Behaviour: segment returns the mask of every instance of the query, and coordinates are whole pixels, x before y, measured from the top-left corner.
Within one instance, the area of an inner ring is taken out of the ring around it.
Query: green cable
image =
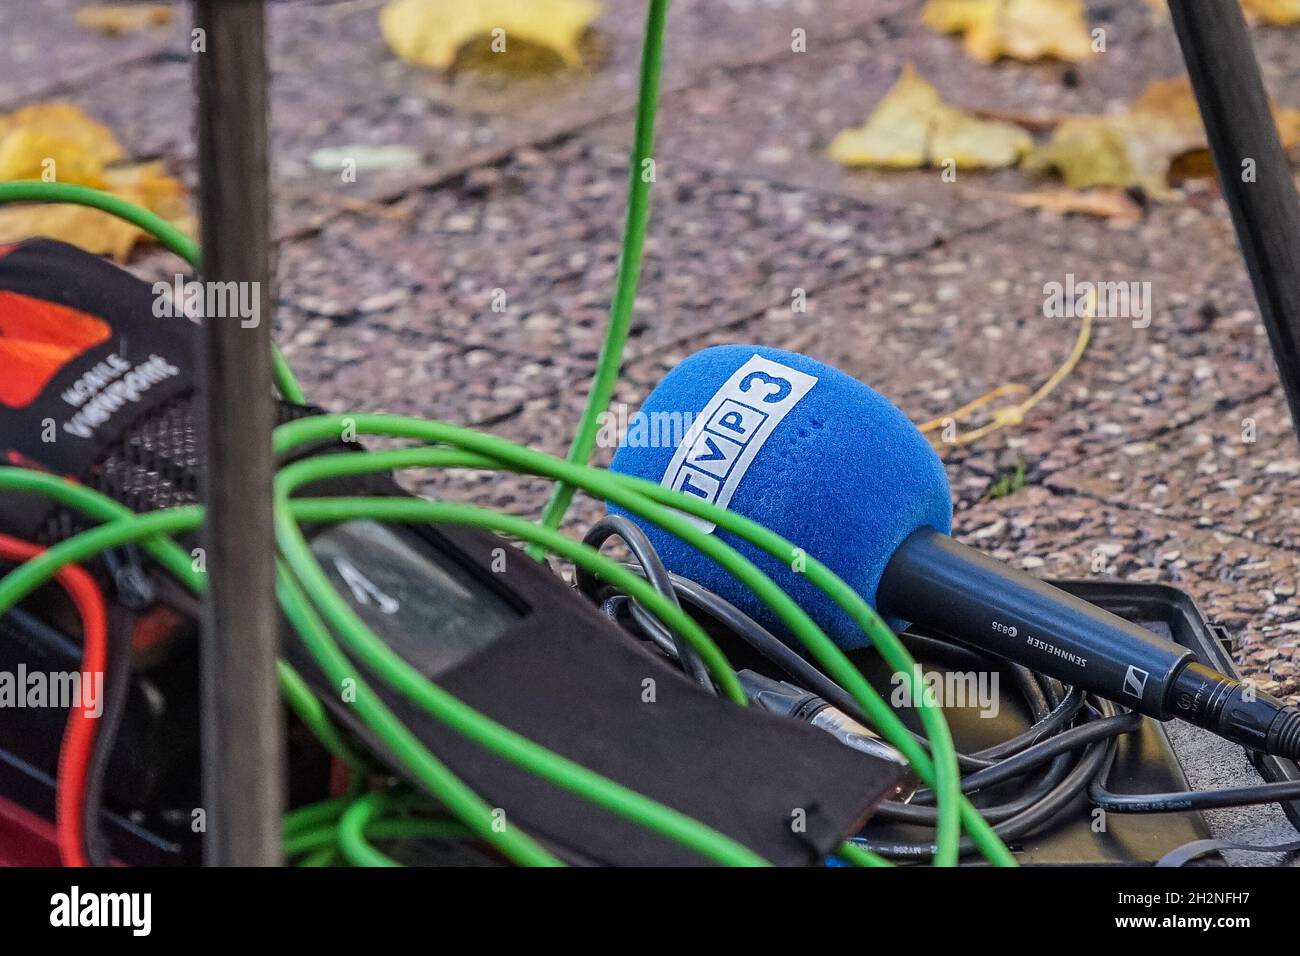
[[[905,753],[919,763],[923,770],[927,763],[926,755],[906,732],[897,718],[888,707],[861,677],[849,662],[840,657],[845,670],[850,672],[857,677],[868,698],[865,704],[869,714],[875,714],[885,735],[895,737]],[[815,637],[809,637],[806,632],[801,636],[805,637],[805,641],[819,639],[831,654],[839,654],[826,638],[802,612],[798,607],[793,605],[780,589],[755,568],[751,568],[761,581],[755,585],[752,580],[747,582],[757,591],[762,591],[763,587],[768,588],[768,593],[761,595],[771,604],[777,598],[786,602],[790,606],[787,612],[788,618],[788,623],[792,623],[792,627],[798,632],[801,626],[809,628],[815,632]],[[377,466],[388,467],[402,467],[400,460],[401,450],[396,453],[370,453],[374,461],[374,466],[370,466],[355,455],[337,455],[337,467],[347,473],[360,473]],[[436,462],[437,450],[429,449],[407,449],[406,453],[410,458],[408,465],[423,467],[431,466],[436,463],[445,464],[445,462]],[[397,434],[401,437],[423,437],[428,438],[428,427],[434,427],[433,423],[425,423],[415,420],[400,420],[403,424],[415,426],[417,433],[410,432],[405,429],[378,429],[381,433],[390,434]],[[346,419],[349,428],[355,428],[359,431],[364,433],[368,431],[370,421],[363,421],[348,415]],[[472,458],[463,463],[468,467],[491,467],[495,463],[479,458]],[[326,581],[325,587],[320,588],[322,600],[330,600],[330,594],[333,594],[334,600],[343,605]],[[710,536],[702,536],[707,545],[731,551],[727,546],[716,541]],[[634,502],[624,501],[623,503],[645,514],[645,509],[642,502]],[[323,420],[320,429],[321,433],[314,437],[321,437],[329,434],[330,424],[325,424]],[[593,476],[605,478],[610,477],[617,479],[622,476],[611,476],[606,472],[596,471]],[[576,475],[572,480],[582,484],[581,472],[588,471],[583,468],[578,468]],[[889,639],[897,641],[892,632],[881,623],[879,628],[888,633]],[[609,489],[602,489],[602,493],[609,497],[613,498],[617,495]],[[447,424],[440,427],[463,434],[463,429],[456,429]],[[391,425],[395,421],[388,416],[377,416],[378,419],[382,419]],[[541,472],[550,477],[555,477],[557,473],[547,471],[543,467]],[[549,460],[553,463],[559,464],[555,459],[551,459],[545,455],[541,455],[540,460]],[[303,430],[285,427],[285,434]],[[322,421],[318,419],[308,419],[293,425],[302,425],[308,421]],[[537,455],[537,453],[530,453],[520,448],[518,453],[526,455],[530,454]],[[902,667],[901,671],[910,674],[910,667]],[[480,436],[486,440],[499,442],[501,440],[491,440],[490,436]],[[669,532],[682,533],[676,528],[669,528]],[[1009,859],[1009,855],[1002,858],[1004,862]],[[507,441],[503,443],[508,447],[512,447]],[[697,533],[693,528],[689,528],[693,533]],[[668,493],[676,497],[676,493]],[[910,657],[906,657],[906,661],[910,661]],[[871,614],[870,608],[866,613]],[[904,649],[901,654],[906,654]],[[1005,848],[1001,850],[1005,854]],[[429,457],[434,454],[434,458]]]
[[[598,804],[617,811],[622,807],[635,812],[636,821],[676,838],[686,846],[696,845],[668,831],[667,825],[647,819],[647,808],[635,806],[646,798],[615,784],[610,791],[624,791],[616,803],[582,781],[576,787],[546,769],[543,762],[530,760],[526,754],[505,752],[498,748],[502,738],[521,737],[502,725],[493,726],[486,719],[482,738],[471,725],[445,717],[448,708],[456,707],[473,716],[474,712],[430,682],[375,637],[352,634],[359,644],[351,645],[366,664],[387,678],[387,682],[461,733],[535,773]],[[368,519],[402,524],[424,523],[468,524],[522,537],[530,535],[544,547],[568,557],[540,528],[521,519],[466,505],[410,499],[324,498],[295,501],[290,508],[293,518],[300,521]],[[610,572],[625,572],[621,564],[592,561],[591,570],[639,600],[643,597],[628,586],[632,579],[644,584],[635,574],[628,581]],[[837,852],[857,865],[892,866],[889,860],[847,842]],[[306,473],[285,477],[289,486],[305,484],[321,477]],[[330,620],[343,635],[349,633],[354,625],[365,626],[358,620]],[[305,539],[298,553],[298,541],[283,545],[286,554],[307,553]],[[330,465],[357,458],[372,456],[340,455]],[[355,863],[362,865],[362,854],[344,852]],[[575,763],[568,769],[585,777],[588,772]],[[345,602],[339,602],[334,610],[350,611]],[[329,457],[303,461],[329,463]],[[648,605],[650,611],[662,615],[664,610]],[[562,537],[576,551],[580,546]],[[650,588],[647,595],[663,597]],[[683,818],[693,828],[698,822]],[[317,583],[329,584],[322,576]],[[659,813],[650,802],[651,812]],[[587,557],[600,557],[597,551]]]
[[[399,787],[385,790],[384,818],[372,821],[365,829],[366,836],[375,839],[393,839],[401,837],[446,840],[461,840],[473,837],[473,833],[460,821],[441,814],[441,809],[422,793]],[[285,856],[296,856],[336,842],[339,821],[343,814],[365,795],[356,794],[349,797],[338,797],[307,805],[286,814],[284,824]],[[411,814],[434,814],[422,816]]]
[[[338,852],[336,846],[327,846],[310,854],[296,865],[303,867],[326,867],[334,865],[338,858]]]
[[[608,407],[617,383],[634,308],[649,214],[649,197],[652,180],[646,177],[648,164],[653,162],[654,131],[658,100],[664,29],[669,0],[650,0],[646,21],[623,241],[608,324],[585,408],[567,457],[571,463],[586,465],[594,449],[599,427],[599,417]],[[544,526],[558,529],[576,492],[573,486],[560,482],[555,487],[540,519]]]
[[[285,661],[277,660],[277,672],[281,696],[298,717],[329,753],[350,770],[350,787],[359,786],[368,770],[367,762],[350,747],[333,723],[320,699],[314,695],[301,676]]]
[[[286,839],[325,824],[336,822],[346,808],[352,804],[355,798],[337,797],[302,806],[285,814],[282,823],[282,833]]]
[[[0,466],[0,489],[45,497],[100,521],[130,520],[142,517],[119,503],[77,483],[47,473],[9,466]],[[366,763],[349,748],[332,724],[319,701],[292,667],[281,660],[276,667],[282,696],[297,715],[315,734],[325,748],[355,772]],[[194,566],[191,556],[172,541],[163,536],[142,541],[144,549],[171,574],[196,593],[203,589],[204,577]],[[0,613],[13,605],[3,604]],[[22,570],[21,565],[11,574]]]
[[[403,818],[382,819],[372,822],[365,830],[365,836],[375,839],[398,839],[406,837],[439,840],[464,840],[472,837],[472,833],[459,821],[449,818],[433,818],[401,817]]]
[[[64,564],[78,562],[126,540],[139,540],[171,572],[197,590],[202,588],[202,574],[195,571],[186,552],[160,536],[194,528],[201,520],[202,508],[194,506],[141,516],[87,488],[50,475],[14,468],[0,468],[0,487],[45,494],[84,513],[117,523],[116,529],[103,526],[70,540],[16,569],[0,583],[0,591],[7,595],[0,600],[0,607],[7,608]],[[323,707],[302,706],[302,679],[286,664],[280,663],[282,691],[304,720],[317,731],[326,746],[341,757],[350,754],[327,722],[322,723]],[[592,571],[615,578],[624,570],[612,562],[595,566]],[[659,608],[670,622],[689,631],[694,622],[685,617],[686,625],[672,621],[673,608]],[[724,683],[729,669],[719,655],[713,663]],[[633,574],[626,582],[630,590],[645,587],[644,582]],[[293,614],[293,601],[286,607],[301,632],[303,626],[300,615]],[[650,606],[654,607],[657,595],[651,590],[641,597]],[[700,649],[717,648],[701,633]],[[575,543],[558,535],[553,539],[567,547]],[[695,822],[683,817],[674,824],[688,827]],[[526,534],[537,529],[525,523],[519,527]],[[355,768],[361,762],[353,756],[345,761]]]
[[[73,184],[23,180],[0,183],[0,204],[25,201],[76,204],[98,209],[128,222],[149,233],[167,249],[186,261],[197,270],[200,266],[200,249],[196,242],[168,221],[149,210],[109,193],[89,187]],[[277,390],[285,400],[297,404],[305,404],[305,395],[278,347],[272,344],[273,376]]]
[[[277,531],[283,554],[304,588],[316,599],[324,618],[364,665],[433,716],[477,744],[560,787],[657,832],[716,861],[736,865],[760,865],[765,861],[741,844],[694,819],[545,748],[474,709],[429,680],[372,634],[330,585],[293,521],[338,521],[364,519],[405,523],[428,522],[476,526],[519,536],[575,560],[587,559],[591,570],[623,586],[655,614],[674,606],[651,587],[632,589],[633,580],[645,585],[644,581],[591,548],[520,518],[468,505],[409,498],[295,499],[277,517]]]
[[[510,759],[518,759],[518,748],[525,748],[528,769],[539,768],[546,775],[548,761],[561,766],[568,776],[559,783],[578,778],[582,787],[594,787],[593,798],[617,812],[622,812],[722,862],[752,864],[762,861],[745,847],[683,815],[618,785],[536,745],[451,698],[451,703],[460,708],[462,719],[482,720],[484,733],[498,735],[517,749],[504,754]],[[192,530],[201,520],[202,510],[198,505],[125,517],[68,539],[0,579],[0,609],[7,609],[66,564],[77,563],[109,547],[162,534]],[[508,530],[534,535],[549,546],[551,534],[573,549],[585,547],[520,519],[501,516],[466,506],[446,506],[470,512],[494,525],[505,521]],[[612,577],[611,571],[629,574],[630,591],[645,582],[588,548],[599,559],[591,563],[592,572]],[[310,623],[304,628],[302,620],[310,611],[298,605],[291,591],[285,598],[286,611],[300,629],[312,630]],[[305,520],[320,518],[312,512],[313,506],[331,507],[330,499],[307,499],[292,502],[291,510],[304,512]],[[333,661],[317,659],[340,680],[354,676],[345,661],[340,668],[341,654]],[[350,516],[366,517],[366,509],[385,505],[385,499],[359,499]],[[393,741],[393,734],[384,734],[388,743],[397,751],[411,751],[411,739]],[[458,798],[445,792],[445,780],[431,785],[443,799],[454,803]],[[439,505],[414,499],[395,499],[387,504]],[[360,710],[371,706],[365,689],[360,691],[357,703]],[[636,595],[653,608],[654,592]],[[501,740],[480,739],[487,747],[501,745]],[[375,726],[381,721],[372,714],[366,714],[367,723]],[[416,772],[422,769],[416,757]],[[502,848],[510,856],[513,848]],[[350,517],[339,513],[339,520]],[[401,724],[388,716],[401,729]]]
[[[490,436],[483,436],[450,426],[388,416],[323,416],[292,423],[277,431],[277,448],[282,451],[298,442],[336,434],[344,425],[361,433],[371,433],[428,440],[459,440],[473,444],[477,439],[480,450],[511,449],[534,464],[541,464],[541,472],[550,477],[570,477],[562,472],[567,466],[574,482],[584,483],[584,473],[592,471],[581,466],[568,466],[548,456],[522,449]],[[903,729],[896,716],[816,627],[769,579],[750,566],[758,581],[747,581],[770,604],[783,613],[796,630],[801,626],[807,630],[801,636],[807,641],[820,641],[822,653],[838,657],[842,670],[857,679],[860,694],[868,695],[864,705],[876,718],[887,737],[896,738],[898,744],[924,774],[931,769],[928,757]],[[677,516],[668,515],[668,521],[676,523],[677,527],[664,523],[665,528],[687,539],[707,550],[721,548],[725,552],[731,552],[730,548],[708,535],[704,535]],[[315,598],[322,601],[331,601],[350,611],[328,582],[318,570]],[[905,674],[910,674],[910,659],[890,630],[875,618],[878,639],[893,641],[902,655],[902,664],[896,665]],[[605,487],[594,489],[606,497],[617,499],[618,494],[609,481],[624,478],[595,470],[588,480],[605,482]],[[333,456],[338,459],[337,467],[349,473],[358,473],[367,467],[356,455]],[[620,502],[656,520],[653,515],[647,513],[644,500],[630,501],[625,500]],[[944,854],[949,852],[941,831],[936,835],[941,852],[936,858],[939,863],[945,862]],[[874,613],[843,585],[845,592],[862,607],[867,615],[874,617]],[[387,457],[375,460],[386,466],[394,464],[391,453],[370,453]],[[942,735],[932,732],[937,753],[943,755]],[[973,831],[971,835],[981,843],[986,843],[988,838]],[[687,497],[669,491],[670,502]],[[781,546],[783,555],[789,557],[791,546],[787,543]],[[314,558],[307,554],[300,560],[314,564]],[[947,748],[956,761],[949,736]],[[1010,858],[1002,846],[1003,862]],[[547,462],[555,465],[555,470],[546,470]],[[954,845],[956,840],[955,834],[949,834],[949,839]],[[788,605],[785,609],[777,607],[777,601]],[[940,781],[936,788],[942,792],[945,788]],[[940,714],[942,730],[947,731]],[[954,859],[956,851],[955,844],[951,849]],[[425,460],[417,462],[426,465],[432,463]],[[995,836],[992,841],[1001,847]],[[428,449],[416,454],[428,454]],[[476,461],[472,463],[481,466],[482,462]],[[292,554],[285,552],[292,561]]]
[[[641,514],[700,549],[736,574],[773,608],[810,649],[829,674],[854,694],[885,736],[909,758],[928,784],[932,780],[941,805],[935,862],[946,866],[956,862],[958,817],[987,858],[1003,865],[1014,865],[1014,859],[976,810],[959,792],[955,749],[941,712],[923,701],[919,712],[931,741],[935,763],[909,735],[896,715],[816,625],[773,582],[714,536],[705,534],[672,510],[688,511],[758,545],[786,562],[798,551],[789,542],[743,517],[649,482],[565,462],[500,439],[442,423],[384,415],[332,415],[304,419],[281,426],[275,434],[275,449],[281,453],[313,439],[340,435],[345,428],[360,433],[456,444],[479,454],[463,460],[469,467],[506,467],[565,480]],[[896,636],[861,598],[819,562],[805,557],[809,578],[859,621],[889,664],[910,681],[912,660]],[[364,468],[356,455],[340,455],[338,467],[353,473]],[[437,450],[405,450],[420,455]],[[374,451],[370,455],[393,455]]]
[[[283,834],[282,855],[287,859],[317,851],[327,846],[332,847],[337,846],[339,829],[339,820],[348,809],[356,804],[357,800],[347,802],[335,819],[311,829],[302,830],[294,834]]]
[[[315,838],[322,840],[336,835],[338,847],[345,859],[357,866],[384,866],[393,867],[402,865],[371,845],[370,839],[390,839],[411,838],[448,840],[463,839],[472,835],[459,821],[444,819],[422,819],[418,818],[374,819],[375,815],[391,808],[391,795],[385,792],[375,792],[357,800],[343,815],[334,835],[322,830]],[[309,844],[304,838],[299,844]]]
[[[197,268],[200,256],[199,246],[190,236],[156,213],[107,192],[87,186],[31,180],[0,182],[0,204],[25,201],[75,204],[95,208],[121,219],[152,235],[167,249]]]
[[[559,861],[516,830],[496,831],[493,812],[439,762],[372,693],[333,642],[294,580],[281,573],[277,585],[285,611],[323,671],[337,684],[349,679],[357,683],[356,706],[359,714],[384,740],[396,757],[458,816],[474,827],[480,836],[517,862],[553,864]],[[522,765],[654,829],[715,860],[734,865],[756,865],[765,862],[746,847],[691,818],[617,784],[522,737],[434,687],[443,697],[440,702],[454,709],[456,718],[478,733],[469,735]],[[103,550],[132,541],[191,530],[202,521],[202,508],[196,505],[116,519],[67,539],[0,578],[0,614],[32,591],[65,564],[81,562]],[[517,529],[549,544],[553,535],[568,545],[585,546],[516,518],[524,527]],[[593,573],[608,573],[610,568],[626,571],[593,549],[586,548],[600,560],[591,562]],[[308,509],[316,501],[308,499],[291,502],[291,510]],[[385,500],[358,499],[365,505],[377,505]],[[638,595],[650,603],[653,594]]]
[[[896,866],[891,861],[867,849],[845,840],[836,851],[837,855],[847,862],[856,866],[876,868],[892,868]]]
[[[277,592],[283,607],[318,666],[337,687],[350,680],[355,684],[355,696],[352,702],[359,716],[383,742],[395,760],[444,804],[451,813],[463,821],[480,837],[514,862],[528,866],[562,866],[563,862],[525,833],[514,827],[498,828],[495,811],[434,756],[382,702],[332,640],[326,628],[291,575],[282,570],[277,576]]]
[[[61,493],[63,497],[68,498],[86,497],[89,496],[92,500],[98,497],[93,493],[57,479],[52,479],[56,486],[56,490]],[[109,512],[103,517],[112,517],[114,513],[130,517],[132,513],[110,501],[104,500],[99,509],[90,508],[92,511],[96,510]],[[22,483],[26,484],[37,483],[50,480],[48,476],[36,476],[32,473],[28,472],[22,472],[16,469],[7,469],[11,472],[19,472],[16,476]],[[343,421],[335,417],[334,421],[317,419],[309,419],[305,421],[318,423],[317,427],[323,426],[327,430],[326,433],[336,430]],[[33,573],[38,571],[38,567],[30,563],[14,572],[17,576],[22,572],[29,572]],[[45,563],[49,565],[51,569],[59,565],[55,555],[50,555],[45,558]],[[593,473],[598,477],[611,478],[620,478],[623,476],[611,476],[607,473],[597,471]],[[491,442],[500,443],[500,439],[492,439],[491,436],[478,436],[478,437]],[[906,745],[912,743],[910,738],[905,738],[906,742],[898,741],[903,745],[903,749],[906,749]],[[351,455],[342,457],[352,459],[354,462],[363,456]],[[453,431],[464,431],[455,429],[451,426],[439,426],[445,429],[450,429]],[[415,424],[421,426],[430,426],[432,423],[424,423],[416,422]],[[892,713],[886,710],[886,716],[896,719]],[[5,584],[11,585],[18,582],[6,580]],[[283,443],[290,445],[293,443],[287,440]],[[139,521],[148,516],[138,516]],[[189,567],[186,563],[184,570],[189,571]],[[523,453],[527,453],[527,450],[522,449],[518,450]],[[540,456],[544,461],[549,456]],[[277,435],[277,441],[284,436]],[[88,503],[84,501],[80,503],[84,506]],[[285,426],[286,429],[291,429],[293,426]],[[386,453],[370,453],[374,455],[378,454],[381,455]],[[892,632],[889,632],[889,637],[893,638]],[[849,665],[845,662],[847,667],[851,669],[851,665]],[[504,443],[508,448],[510,443]],[[353,422],[352,418],[346,421]],[[370,423],[362,423],[363,426]],[[579,471],[585,471],[588,469],[582,469]],[[184,556],[182,560],[188,560]],[[917,762],[923,764],[922,760]],[[656,489],[658,486],[651,486]],[[180,552],[181,556],[185,553]],[[907,672],[905,668],[903,672]]]
[[[376,812],[381,808],[382,794],[372,793],[357,799],[342,815],[336,832],[338,849],[347,861],[360,866],[398,866],[398,863],[371,846],[365,838],[365,829]]]
[[[68,479],[45,472],[12,466],[0,466],[0,489],[47,498],[98,521],[109,521],[144,517],[100,493]],[[145,551],[162,565],[166,570],[193,590],[201,590],[203,574],[195,569],[191,556],[174,542],[161,538],[141,541]],[[10,574],[19,573],[24,565],[19,565]]]
[[[384,798],[383,793],[372,793],[358,800],[342,815],[337,832],[339,850],[353,865],[397,867],[399,863],[371,846],[366,838],[365,830],[375,813],[383,808]]]
[[[749,705],[739,679],[714,641],[694,619],[638,575],[590,547],[520,517],[470,505],[413,498],[313,498],[300,500],[290,509],[287,500],[294,489],[325,476],[334,477],[352,473],[347,466],[361,467],[368,472],[392,470],[383,466],[390,459],[351,454],[310,458],[285,468],[277,480],[277,539],[286,558],[304,584],[332,628],[356,633],[364,625],[342,598],[324,605],[317,598],[328,592],[338,595],[319,566],[304,560],[311,551],[293,520],[339,521],[368,517],[379,521],[381,514],[412,514],[416,517],[385,519],[413,523],[467,524],[520,538],[577,563],[583,563],[611,584],[627,592],[672,629],[682,634],[702,659],[726,696],[741,707]],[[404,673],[402,683],[409,684],[418,672],[385,643],[375,639],[366,642],[366,652],[359,654],[366,664],[378,670],[383,667]]]
[[[192,531],[202,523],[203,508],[197,504],[139,515],[90,489],[51,475],[10,467],[0,467],[0,489],[43,494],[86,515],[109,522],[64,540],[33,559],[17,566],[0,580],[0,615],[68,564],[81,563],[107,549],[137,541],[168,570],[197,593],[203,589],[203,574],[194,570],[189,556],[174,543],[159,536]],[[491,809],[426,749],[383,704],[367,696],[356,705],[369,726],[373,726],[412,774],[448,805],[464,816],[474,816],[485,831],[484,838],[509,858],[525,865],[558,865],[558,859],[526,836],[512,831],[497,834],[491,831]],[[352,676],[352,670],[309,607],[292,591],[292,582],[277,582],[290,590],[287,598],[282,594],[284,612],[318,661],[332,665],[338,681]],[[281,661],[279,671],[281,678],[293,669]]]

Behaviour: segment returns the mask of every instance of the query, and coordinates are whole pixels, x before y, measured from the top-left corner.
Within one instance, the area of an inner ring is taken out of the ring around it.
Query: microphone
[[[681,490],[757,521],[786,538],[834,571],[898,631],[914,622],[1157,719],[1181,718],[1254,750],[1300,759],[1300,711],[1198,662],[1190,650],[951,539],[951,500],[944,466],[927,440],[897,407],[861,382],[807,356],[759,346],[728,345],[706,349],[684,360],[652,391],[630,423],[610,468]],[[786,633],[772,611],[727,571],[680,539],[639,517],[610,506],[640,524],[670,570],[715,591],[771,630]],[[769,575],[845,650],[870,643],[852,618],[797,571],[797,561],[788,564],[723,531],[715,533]]]

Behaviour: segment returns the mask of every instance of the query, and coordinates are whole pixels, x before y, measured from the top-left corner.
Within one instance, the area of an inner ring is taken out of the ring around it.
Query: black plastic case
[[[1082,793],[1057,823],[1011,845],[1023,865],[1151,865],[1167,853],[1190,842],[1217,836],[1203,813],[1139,814],[1107,814],[1102,821]],[[1164,635],[1193,650],[1204,663],[1235,676],[1225,633],[1207,620],[1188,595],[1171,586],[1086,580],[1050,582],[1057,586],[1118,615]],[[1163,724],[1147,718],[1140,731],[1121,738],[1108,789],[1126,793],[1180,791],[1190,786]],[[958,748],[968,753],[1004,740],[1027,728],[1031,722],[1013,682],[1004,672],[999,679],[1000,703],[997,715],[982,717],[971,707],[945,709]],[[873,652],[851,655],[880,692],[887,695],[892,691],[891,672]],[[1300,768],[1295,763],[1270,757],[1251,757],[1263,778],[1270,781],[1300,778]],[[912,840],[925,838],[933,832],[893,823],[870,828],[872,837]],[[1293,824],[1300,824],[1299,802],[1285,808]],[[918,661],[927,670],[944,671],[942,664],[922,659]],[[901,717],[917,730],[914,710],[902,710]],[[1017,794],[1016,782],[1009,782],[1000,793],[1005,798]],[[1199,865],[1222,863],[1213,856]],[[977,856],[963,862],[979,864]]]
[[[1207,620],[1191,597],[1181,590],[1167,585],[1085,580],[1053,581],[1057,586],[1125,618],[1162,633],[1194,651],[1201,662],[1231,676],[1239,677],[1232,656],[1239,640],[1224,628]],[[1300,765],[1294,761],[1246,750],[1247,756],[1266,782],[1279,782],[1300,779]],[[1280,804],[1292,824],[1300,831],[1300,800]]]

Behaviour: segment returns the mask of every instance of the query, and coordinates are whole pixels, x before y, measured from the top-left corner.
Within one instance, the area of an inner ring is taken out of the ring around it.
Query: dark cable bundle
[[[961,643],[909,631],[900,636],[914,658],[981,672],[1001,670],[1009,674],[1033,718],[1032,726],[1012,738],[974,753],[958,753],[962,789],[1005,842],[1020,840],[1054,824],[1084,796],[1090,806],[1114,813],[1170,813],[1287,801],[1300,797],[1300,780],[1213,791],[1129,794],[1110,792],[1108,782],[1121,738],[1142,728],[1142,715],[1017,664],[1008,664]],[[665,595],[721,631],[748,645],[791,684],[821,698],[856,721],[869,723],[849,693],[814,665],[728,601],[686,577],[669,572],[647,536],[635,522],[613,514],[595,523],[585,537],[586,543],[598,547],[612,539],[621,540],[633,561],[629,566]],[[937,818],[933,792],[927,788],[879,806],[870,827],[851,842],[883,857],[900,860],[929,860],[936,850],[932,840],[898,841],[872,836],[877,824],[890,822],[933,828]],[[647,641],[693,676],[694,670],[669,631],[632,598],[609,588],[588,572],[578,570],[577,587],[632,634]],[[1018,795],[997,803],[987,796],[996,785],[1022,780]],[[1221,847],[1216,841],[1206,841],[1201,853],[1177,852],[1169,857],[1177,866]],[[970,839],[962,838],[959,852],[966,857],[978,851]],[[1262,852],[1287,852],[1287,847],[1237,847]],[[713,692],[706,675],[701,683]]]

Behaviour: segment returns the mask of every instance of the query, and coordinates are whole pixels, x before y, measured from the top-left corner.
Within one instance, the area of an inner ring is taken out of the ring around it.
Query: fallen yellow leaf
[[[919,75],[911,63],[905,65],[898,81],[880,102],[862,127],[842,131],[833,139],[828,151],[831,158],[842,164],[900,168],[939,166],[951,161],[957,168],[995,168],[1013,165],[1033,147],[1032,137],[1024,130],[1009,124],[978,119],[944,102],[936,89]]]
[[[99,188],[103,186],[103,163],[78,149],[77,144],[47,130],[20,128],[7,135],[0,143],[0,180],[41,179],[71,183]]]
[[[101,185],[97,173],[106,165],[121,159],[126,155],[111,131],[70,103],[54,102],[35,104],[6,115],[0,114],[0,180],[53,177],[59,180],[93,186]]]
[[[929,0],[922,12],[923,23],[935,30],[944,33],[963,33],[968,54],[983,62],[992,62],[1002,57],[1028,61],[1051,57],[1068,61],[1083,61],[1094,55],[1082,0]]]
[[[166,25],[172,21],[173,9],[166,4],[94,4],[77,10],[76,21],[79,25],[110,35],[118,35]]]
[[[109,191],[148,209],[191,235],[196,231],[197,221],[189,206],[187,189],[180,181],[167,174],[163,163],[158,161],[111,167],[105,171],[106,187]]]
[[[1061,215],[1070,214],[1081,214],[1126,223],[1135,223],[1141,221],[1143,214],[1141,206],[1122,189],[1096,189],[1085,191],[1066,189],[1054,189],[1035,192],[1006,194],[1005,198],[1023,208],[1038,209]]]
[[[1300,23],[1300,0],[1242,0],[1242,5],[1247,14],[1253,18],[1272,25],[1283,26],[1288,26]]]
[[[146,235],[136,227],[116,217],[92,208],[73,205],[26,205],[0,208],[0,245],[35,237],[42,237],[68,242],[96,255],[109,255],[119,262],[125,261],[134,247]]]
[[[196,226],[188,207],[185,186],[166,174],[162,163],[122,164],[125,152],[110,130],[68,103],[37,104],[0,117],[0,181],[30,179],[86,185],[105,190],[155,212],[192,235]],[[92,208],[75,205],[35,204],[0,208],[0,244],[37,236],[64,240],[96,254],[108,254],[121,262],[147,234],[122,220]]]
[[[1083,116],[1067,119],[1058,127],[1049,141],[1026,157],[1025,168],[1033,173],[1055,168],[1068,186],[1078,190],[1096,187],[1140,187],[1151,197],[1164,198],[1170,196],[1169,173],[1174,162],[1208,149],[1200,113],[1189,79],[1184,76],[1153,82],[1125,112],[1102,116]],[[1285,146],[1290,149],[1300,137],[1300,112],[1274,109],[1274,114]],[[1206,164],[1182,162],[1180,166],[1187,169],[1213,168]]]
[[[380,10],[379,22],[382,34],[396,55],[409,62],[438,69],[450,69],[462,47],[481,37],[501,38],[507,45],[514,39],[549,48],[570,66],[581,63],[578,41],[603,9],[598,0],[398,0],[392,0]]]

